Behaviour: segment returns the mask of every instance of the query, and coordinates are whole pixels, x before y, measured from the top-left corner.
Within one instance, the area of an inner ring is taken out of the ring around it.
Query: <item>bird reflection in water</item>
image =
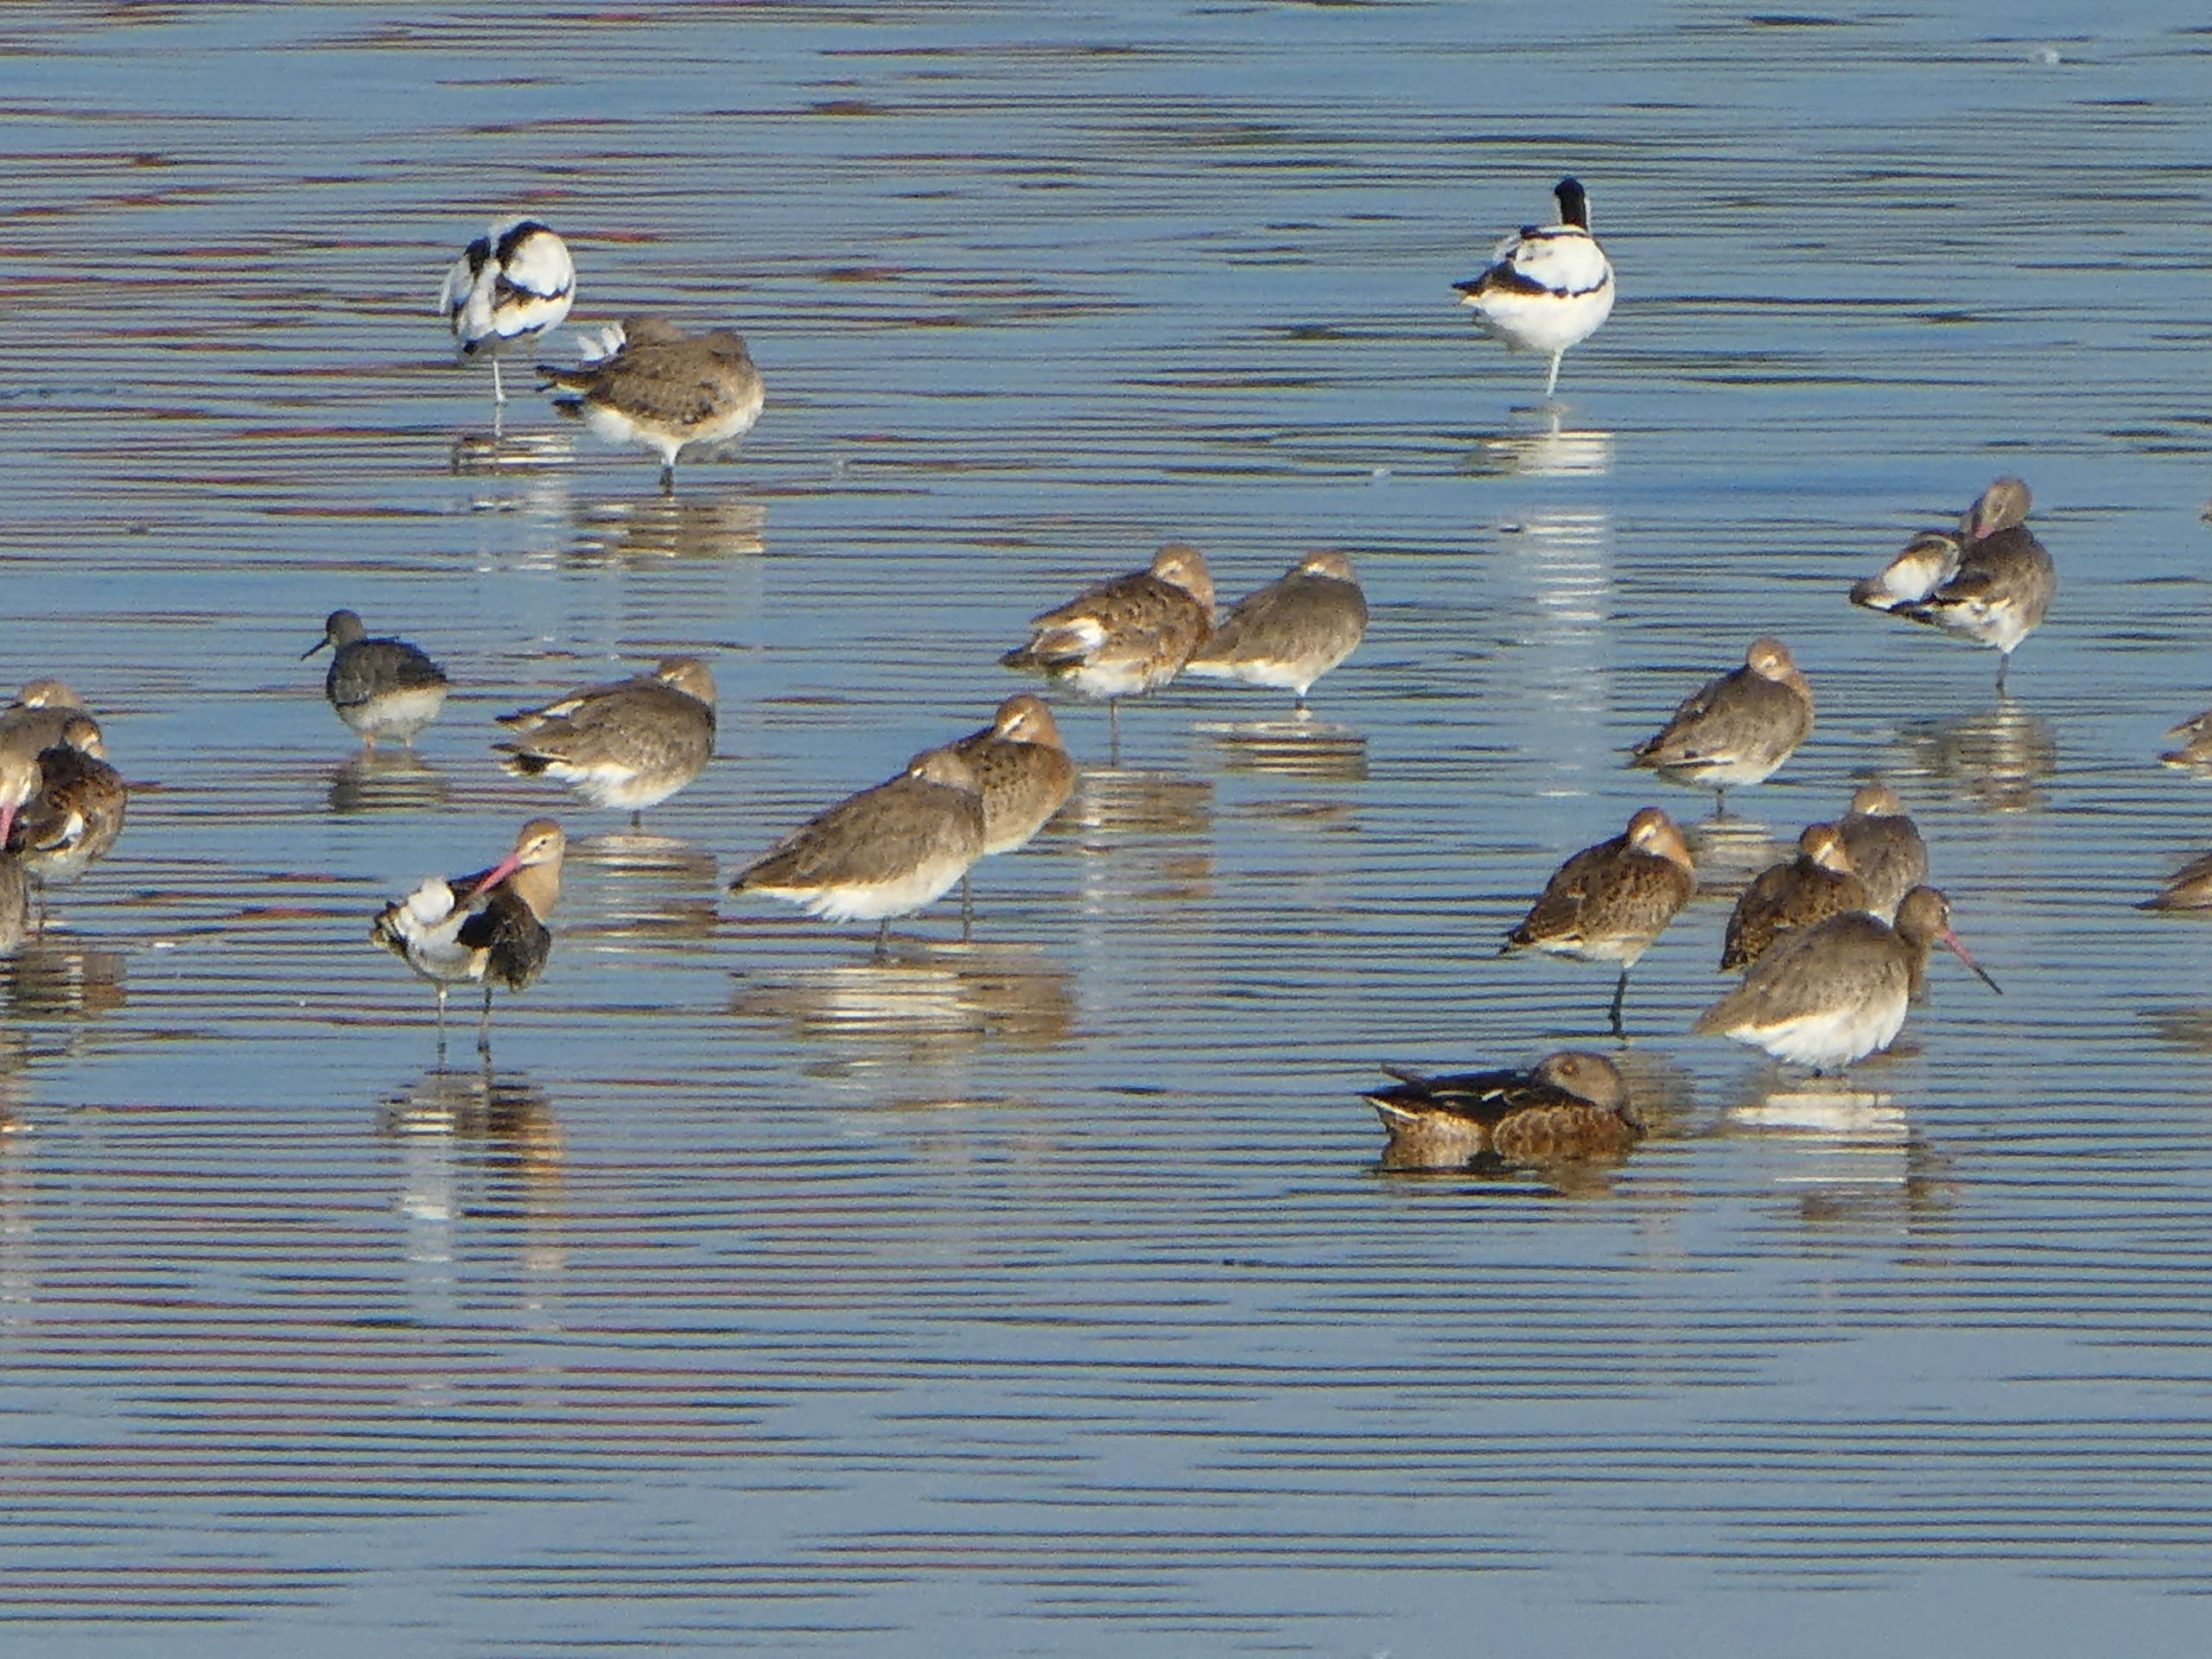
[[[580,504],[575,512],[568,554],[570,562],[588,565],[619,564],[675,558],[707,558],[764,552],[766,507],[757,500],[733,494],[691,493],[674,496],[654,494]]]
[[[553,431],[512,434],[480,430],[463,431],[454,437],[448,449],[448,462],[451,472],[457,476],[503,474],[568,468],[575,463],[574,439],[566,433]]]
[[[572,920],[564,932],[596,940],[651,939],[683,940],[711,938],[717,927],[720,885],[715,855],[681,838],[632,830],[588,836],[567,844],[568,868],[586,874],[586,882],[572,893]]]
[[[423,761],[411,748],[359,751],[331,772],[327,798],[329,810],[341,814],[442,807],[450,800],[450,789],[443,775]]]
[[[18,857],[0,851],[0,955],[14,951],[30,937],[34,928],[35,900],[32,880]]]
[[[1478,476],[1561,477],[1607,475],[1613,470],[1614,434],[1600,429],[1569,430],[1563,426],[1564,411],[1556,407],[1526,410],[1526,418],[1515,420],[1504,432],[1480,436],[1463,467],[1465,472]]]
[[[1076,793],[1045,833],[1046,838],[1070,840],[1077,852],[1082,901],[1089,912],[1111,911],[1130,903],[1184,906],[1202,903],[1213,894],[1215,872],[1212,838],[1216,804],[1214,780],[1157,772],[1086,767]]]
[[[2058,746],[2051,725],[2016,700],[2006,700],[1986,713],[1950,721],[1909,723],[1899,728],[1894,742],[1899,762],[1895,779],[1907,796],[1916,794],[1914,779],[1927,779],[1951,797],[1996,811],[2029,811],[2044,806],[2047,799],[2042,786],[2056,774]]]
[[[995,1042],[1019,1048],[1047,1049],[1065,1042],[1077,1028],[1077,1013],[1071,975],[1052,957],[1033,947],[987,945],[935,950],[904,947],[883,959],[804,969],[784,976],[741,984],[730,1008],[740,1018],[774,1022],[800,1041],[871,1039],[893,1044],[906,1058],[941,1057]]]
[[[0,982],[11,1014],[22,1018],[106,1014],[122,1008],[125,1002],[125,958],[122,952],[74,944],[49,933],[31,938],[0,961]]]
[[[1950,1207],[1955,1197],[1946,1160],[1917,1133],[1894,1095],[1853,1086],[1848,1080],[1785,1078],[1770,1069],[1724,1116],[1723,1133],[1760,1137],[1781,1159],[1770,1171],[1776,1186],[1795,1199],[1801,1222],[1819,1228],[1910,1229]]]
[[[1729,902],[1763,870],[1795,855],[1794,844],[1777,837],[1768,824],[1732,815],[1706,819],[1688,832],[1698,879],[1698,898],[1709,901],[1724,899]]]
[[[1360,782],[1368,777],[1367,743],[1364,734],[1348,726],[1317,719],[1283,719],[1231,722],[1200,721],[1192,729],[1219,750],[1221,768],[1232,772],[1280,776],[1319,782]]]
[[[480,1070],[435,1068],[383,1101],[382,1129],[401,1151],[401,1168],[395,1205],[408,1226],[408,1260],[428,1273],[416,1289],[437,1303],[450,1300],[454,1227],[461,1220],[519,1218],[533,1224],[524,1233],[523,1266],[534,1273],[556,1271],[565,1262],[561,1240],[550,1225],[562,1219],[563,1137],[547,1095],[521,1072],[494,1073],[488,1058]]]

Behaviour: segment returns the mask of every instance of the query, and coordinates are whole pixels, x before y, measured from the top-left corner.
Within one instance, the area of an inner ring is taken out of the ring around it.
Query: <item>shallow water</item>
[[[87,694],[137,793],[124,842],[0,972],[2,1646],[25,1652],[372,1650],[429,1628],[454,1651],[1463,1652],[1469,1627],[1594,1652],[1740,1643],[1853,1653],[1888,1631],[1962,1652],[2076,1643],[2125,1618],[2129,1652],[2196,1650],[2212,1472],[2208,932],[2127,907],[2203,846],[2204,781],[2155,765],[2160,730],[2206,703],[2201,28],[2181,9],[2085,37],[2058,8],[1853,18],[1453,7],[696,8],[571,15],[301,6],[27,8],[3,18],[12,372],[0,392],[0,684],[55,672]],[[943,905],[871,962],[866,939],[722,891],[737,867],[810,811],[988,717],[1024,618],[1173,537],[1198,542],[1234,594],[1324,543],[1351,553],[1375,620],[1302,730],[1271,696],[1194,684],[1128,710],[1116,770],[1098,709],[1063,709],[1085,791],[1033,849],[985,867],[973,945]],[[1375,1065],[1513,1064],[1602,1031],[1605,970],[1492,954],[1551,868],[1652,799],[1698,821],[1704,802],[1621,769],[1622,752],[1761,631],[1789,639],[1821,699],[1813,743],[1699,841],[1713,882],[1637,972],[1625,1064],[1660,1132],[1620,1168],[1564,1185],[1378,1173]],[[1685,1033],[1712,996],[1728,882],[1878,773],[1905,795],[1999,999],[1945,962],[1896,1052],[1831,1090]],[[494,441],[483,376],[448,366],[431,306],[442,264],[506,203],[550,219],[578,255],[581,323],[647,308],[747,334],[771,398],[743,452],[659,495],[648,460],[601,448],[518,397]],[[493,713],[676,650],[709,656],[722,691],[719,761],[639,836],[490,764]],[[441,1070],[424,989],[365,941],[376,906],[427,873],[479,867],[549,808],[578,836],[545,981],[499,1009],[488,1074],[461,1020]],[[1992,656],[1848,607],[1844,589],[2005,471],[2027,477],[2063,587],[1998,702]],[[1608,327],[1567,359],[1558,422],[1527,413],[1541,368],[1471,336],[1448,289],[1569,170],[1586,181],[1624,293]],[[299,655],[340,604],[431,651],[457,690],[415,755],[360,765]]]

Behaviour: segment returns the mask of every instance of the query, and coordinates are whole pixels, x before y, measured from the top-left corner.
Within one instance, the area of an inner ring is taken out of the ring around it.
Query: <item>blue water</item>
[[[2202,20],[2181,8],[2088,30],[2069,9],[1770,15],[1685,6],[672,7],[597,14],[311,4],[19,8],[7,14],[0,684],[59,673],[86,694],[136,793],[124,839],[0,976],[0,1649],[27,1653],[559,1652],[1427,1652],[1783,1649],[2201,1649],[2212,1137],[2207,933],[2128,908],[2203,843],[2201,780],[2156,766],[2160,731],[2208,703]],[[1274,696],[1196,684],[1128,709],[1113,770],[1101,709],[1062,708],[1086,791],[1033,849],[985,867],[973,947],[940,906],[873,963],[865,938],[724,891],[736,868],[811,811],[988,718],[1025,618],[1173,537],[1198,543],[1230,596],[1324,544],[1351,553],[1374,609],[1368,642],[1315,692],[1320,741],[1286,741]],[[1619,765],[1682,696],[1768,631],[1789,639],[1820,699],[1814,741],[1702,846],[1712,885],[1637,970],[1624,1066],[1660,1132],[1619,1169],[1581,1184],[1383,1176],[1363,1088],[1378,1064],[1515,1064],[1601,1033],[1606,972],[1491,954],[1554,864],[1656,800],[1694,825],[1707,804]],[[1901,790],[2000,1000],[1943,963],[1896,1054],[1822,1091],[1688,1028],[1712,996],[1728,880],[1876,774]],[[736,460],[684,470],[677,491],[518,396],[495,443],[485,376],[451,365],[433,306],[442,266],[507,207],[549,219],[576,252],[579,325],[648,309],[747,336],[770,404]],[[621,822],[494,769],[492,715],[680,650],[710,659],[723,699],[718,761],[628,847]],[[545,980],[499,1010],[488,1079],[461,1028],[441,1071],[425,988],[366,943],[368,917],[423,874],[480,868],[546,810],[577,839]],[[2004,472],[2028,478],[2063,588],[1998,702],[1993,656],[1848,607],[1843,591]],[[1563,372],[1558,423],[1529,412],[1542,366],[1474,336],[1449,291],[1571,171],[1587,183],[1623,297]],[[413,766],[362,775],[302,652],[340,604],[430,650],[457,688]]]

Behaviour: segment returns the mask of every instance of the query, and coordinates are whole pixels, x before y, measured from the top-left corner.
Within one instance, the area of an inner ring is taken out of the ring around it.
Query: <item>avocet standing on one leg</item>
[[[543,223],[523,215],[498,221],[474,241],[445,275],[439,301],[463,359],[484,356],[492,360],[496,404],[505,402],[498,358],[515,344],[536,340],[565,321],[573,302],[575,273],[570,253],[562,238]]]
[[[1601,245],[1590,232],[1586,191],[1571,176],[1554,187],[1561,222],[1547,226],[1527,226],[1498,244],[1491,264],[1474,278],[1455,284],[1481,328],[1516,350],[1546,353],[1551,359],[1544,397],[1552,398],[1564,352],[1587,338],[1607,319],[1615,299],[1614,273]]]

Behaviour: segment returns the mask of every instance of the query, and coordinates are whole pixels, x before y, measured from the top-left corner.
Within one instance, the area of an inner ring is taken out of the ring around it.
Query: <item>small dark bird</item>
[[[362,738],[365,748],[372,753],[378,739],[388,736],[410,747],[416,735],[437,715],[448,694],[448,680],[442,670],[416,646],[395,638],[368,638],[361,618],[345,608],[328,614],[324,637],[302,654],[303,661],[327,646],[334,652],[325,681],[325,695],[341,721]]]

